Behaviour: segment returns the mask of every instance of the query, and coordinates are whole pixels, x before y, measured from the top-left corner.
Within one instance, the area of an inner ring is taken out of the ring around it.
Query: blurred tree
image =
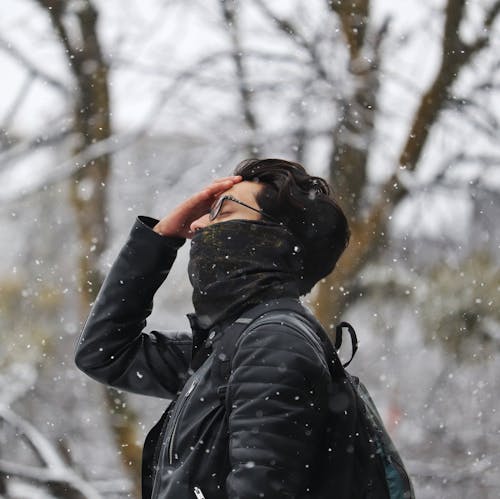
[[[414,113],[409,120],[409,130],[403,141],[398,163],[382,185],[374,186],[368,175],[369,161],[375,146],[376,123],[383,111],[379,105],[379,87],[385,60],[394,54],[383,51],[384,41],[390,30],[390,18],[377,25],[371,16],[372,2],[368,0],[356,0],[349,2],[327,0],[328,12],[333,18],[326,26],[339,26],[344,40],[330,39],[330,43],[344,44],[344,59],[337,54],[334,74],[327,69],[330,62],[321,47],[322,38],[318,32],[306,37],[300,21],[278,14],[263,0],[253,0],[263,15],[298,48],[306,54],[310,68],[309,78],[315,77],[337,90],[331,109],[335,109],[337,119],[326,133],[330,138],[330,155],[327,175],[349,219],[352,235],[351,242],[337,269],[318,286],[315,302],[317,315],[326,327],[335,322],[360,296],[354,289],[359,287],[359,276],[363,274],[363,269],[379,257],[387,245],[392,215],[410,192],[408,185],[409,172],[415,173],[421,165],[422,152],[429,140],[431,129],[437,124],[444,109],[463,109],[458,103],[467,100],[454,98],[453,89],[463,69],[468,67],[475,56],[489,46],[494,32],[492,28],[500,14],[500,1],[495,1],[484,7],[482,23],[475,39],[465,42],[460,30],[467,17],[467,2],[463,0],[446,0],[443,11],[443,31],[439,48],[441,62],[429,87],[421,96]],[[295,137],[303,137],[295,148],[297,159],[303,159],[304,137],[314,139],[318,134],[303,122],[295,125]],[[344,80],[339,82],[339,73],[346,69]],[[346,60],[346,68],[339,68],[339,60]],[[254,84],[254,93],[258,93],[259,86]],[[443,179],[437,174],[435,179],[436,183]],[[228,23],[229,29],[234,30],[234,23]],[[232,9],[239,2],[232,0]]]
[[[365,266],[378,256],[388,237],[391,215],[408,193],[408,188],[401,182],[400,171],[413,172],[418,168],[423,150],[428,140],[430,131],[439,118],[441,112],[450,102],[453,86],[461,71],[479,51],[487,47],[490,41],[491,28],[500,13],[500,2],[494,2],[486,13],[478,38],[470,42],[463,41],[460,34],[460,28],[465,16],[467,1],[463,0],[447,0],[444,15],[444,26],[441,48],[441,63],[433,82],[423,95],[411,121],[411,125],[400,155],[399,164],[381,188],[377,199],[373,202],[367,202],[367,167],[377,109],[377,94],[380,75],[381,42],[388,24],[377,30],[370,21],[370,0],[360,0],[345,2],[330,0],[328,5],[339,16],[349,52],[349,69],[353,83],[353,91],[344,101],[339,120],[332,134],[332,153],[330,163],[330,180],[337,190],[350,222],[352,234],[351,243],[339,267],[339,272],[331,274],[319,287],[317,311],[319,317],[326,326],[338,317],[358,298],[350,291]],[[333,296],[332,288],[345,290]]]
[[[22,439],[26,441],[40,465],[34,466],[21,464],[0,458],[0,478],[20,477],[25,481],[44,486],[55,497],[63,497],[67,499],[102,499],[103,497],[98,490],[89,484],[76,473],[47,439],[34,427],[17,414],[5,408],[0,408],[0,423],[10,426],[14,431],[17,439]]]
[[[90,146],[111,137],[111,133],[108,65],[103,55],[98,30],[98,12],[90,1],[68,2],[61,0],[36,0],[50,17],[55,33],[61,44],[76,84],[73,107],[73,130],[75,138],[74,152],[75,157]],[[78,277],[78,295],[80,299],[80,314],[83,321],[88,313],[90,304],[94,302],[103,280],[98,267],[100,257],[107,245],[107,219],[106,192],[110,169],[110,156],[105,153],[89,161],[79,165],[71,176],[69,184],[70,198],[74,210],[77,227],[79,252]],[[109,419],[123,463],[135,483],[135,493],[140,496],[140,474],[141,452],[136,432],[137,415],[129,406],[126,394],[107,387],[105,392],[110,414]]]
[[[235,70],[236,81],[239,94],[239,102],[244,125],[247,128],[250,135],[244,146],[246,151],[249,156],[253,156],[257,154],[259,150],[255,140],[255,133],[258,127],[257,119],[252,107],[252,91],[248,83],[248,78],[245,65],[244,54],[242,49],[237,6],[237,0],[219,0],[225,24],[230,35],[231,55]]]
[[[74,156],[69,187],[79,242],[78,296],[81,320],[94,299],[103,277],[97,269],[108,241],[107,218],[124,211],[120,204],[112,214],[108,205],[111,150],[109,77],[135,71],[135,84],[126,89],[131,95],[137,85],[142,100],[145,87],[155,97],[149,113],[137,132],[137,137],[147,130],[161,146],[170,141],[172,148],[162,153],[151,152],[151,142],[143,142],[143,156],[128,169],[136,172],[128,178],[128,200],[155,193],[148,201],[158,211],[166,207],[157,200],[157,192],[182,193],[204,183],[209,173],[217,174],[217,168],[240,160],[242,155],[268,155],[278,153],[304,162],[307,166],[314,161],[318,143],[327,150],[324,168],[352,224],[352,242],[337,270],[317,288],[317,314],[326,326],[333,322],[362,296],[376,298],[366,276],[379,264],[380,279],[375,285],[382,304],[392,292],[399,298],[387,314],[387,324],[378,330],[388,334],[401,309],[415,305],[440,326],[428,334],[442,340],[457,357],[465,356],[466,341],[459,344],[449,338],[476,337],[491,343],[491,319],[496,317],[487,293],[494,294],[494,280],[477,280],[473,275],[482,271],[494,277],[493,263],[475,256],[463,271],[466,280],[475,279],[485,285],[473,296],[483,301],[474,304],[465,290],[457,293],[457,303],[452,300],[458,282],[466,282],[456,273],[457,267],[442,265],[433,272],[414,273],[402,287],[396,287],[391,280],[405,275],[404,262],[398,267],[380,256],[387,258],[390,221],[403,202],[412,196],[416,177],[424,168],[423,151],[439,133],[445,113],[471,124],[478,140],[488,137],[498,140],[495,106],[485,110],[484,101],[476,102],[473,95],[460,95],[456,82],[466,69],[473,69],[479,55],[488,52],[492,70],[470,79],[477,96],[497,89],[498,55],[487,50],[497,26],[500,2],[495,0],[469,5],[463,0],[424,3],[432,16],[442,20],[443,32],[439,39],[432,38],[432,27],[419,28],[412,24],[410,36],[429,35],[425,40],[429,51],[438,45],[440,62],[431,82],[420,96],[420,82],[405,80],[405,65],[399,73],[383,73],[398,60],[397,50],[407,42],[391,39],[393,24],[374,15],[375,0],[292,2],[214,0],[213,2],[189,2],[174,7],[179,9],[175,22],[182,24],[190,15],[202,17],[195,36],[201,36],[199,53],[176,59],[176,50],[189,35],[165,40],[158,47],[150,33],[167,32],[165,11],[149,23],[150,8],[137,7],[137,16],[149,21],[126,26],[112,43],[132,39],[128,58],[126,49],[113,52],[113,66],[109,68],[97,23],[109,2],[36,0],[51,21],[76,86],[63,84],[0,38],[0,48],[9,52],[29,70],[1,126],[6,130],[37,77],[72,101],[71,131],[47,124],[41,135],[14,147],[17,137],[10,130],[0,137],[3,147],[11,149],[1,155],[3,164],[42,144],[57,144],[71,136]],[[139,449],[136,444],[135,415],[129,408],[127,397],[113,391],[106,391],[117,446],[127,467],[138,478]],[[481,156],[469,151],[463,130],[450,131],[459,149],[449,153],[441,150],[438,161],[442,163],[433,183],[444,186],[449,167],[471,163],[484,169],[498,164],[498,157],[488,152]],[[383,183],[378,185],[369,174],[377,150],[401,142],[397,134],[402,130],[404,135],[396,160]],[[418,101],[414,109],[407,112],[398,96],[389,104],[405,115],[403,120],[386,120],[382,131],[379,123],[387,118],[387,99],[382,93],[389,79]],[[462,28],[469,21],[468,9],[482,10],[480,25],[472,36],[470,27],[466,37]],[[223,27],[223,43],[212,46],[197,32],[202,26],[213,33]],[[404,356],[392,358],[394,369],[404,372]],[[413,302],[411,295],[416,285],[426,296]],[[433,422],[429,434],[439,436],[439,424]],[[449,389],[459,398],[460,383]],[[136,7],[123,3],[129,17]],[[385,355],[383,344],[374,356]],[[456,335],[456,329],[467,328],[467,333]],[[116,103],[124,98],[116,91]],[[416,248],[409,238],[404,244]],[[470,187],[460,179],[464,191]],[[448,468],[439,476],[449,476]],[[150,53],[143,46],[155,47]],[[123,234],[124,224],[116,229]]]
[[[458,266],[440,262],[431,269],[428,290],[420,306],[428,340],[439,340],[458,362],[485,361],[500,351],[500,287],[500,270],[494,256],[483,250],[473,254]]]

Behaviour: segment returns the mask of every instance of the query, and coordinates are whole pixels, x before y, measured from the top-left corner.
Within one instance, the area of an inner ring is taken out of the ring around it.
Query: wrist
[[[163,223],[162,225],[160,221],[152,227],[152,230],[158,234],[165,237],[182,237],[178,232],[171,230],[167,225],[166,227]]]
[[[163,226],[161,225],[161,221],[151,217],[139,215],[137,219],[136,226],[146,230],[149,234],[153,240],[161,241],[165,244],[172,247],[179,248],[184,244],[185,238],[180,235],[167,233],[163,230]]]
[[[163,231],[162,231],[159,223],[158,223],[152,227],[152,230],[158,234],[163,236],[164,235]]]

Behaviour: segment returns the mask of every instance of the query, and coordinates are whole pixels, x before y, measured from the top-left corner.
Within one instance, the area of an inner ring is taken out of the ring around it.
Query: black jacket
[[[76,351],[76,365],[94,379],[117,388],[141,394],[175,400],[147,437],[143,457],[143,498],[196,499],[195,487],[199,488],[206,499],[294,498],[315,497],[314,490],[321,457],[330,377],[319,341],[312,335],[306,337],[287,326],[263,326],[245,331],[240,338],[233,360],[225,407],[217,392],[213,377],[213,344],[229,325],[223,323],[212,332],[198,329],[195,315],[190,315],[192,334],[145,331],[146,319],[151,312],[153,296],[165,279],[184,240],[160,236],[150,229],[155,219],[140,217],[106,278],[80,337]]]

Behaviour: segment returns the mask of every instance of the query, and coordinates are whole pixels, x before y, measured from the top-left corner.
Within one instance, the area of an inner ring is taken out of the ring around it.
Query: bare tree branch
[[[4,38],[0,36],[0,49],[2,50],[11,56],[31,73],[67,96],[71,94],[70,89],[62,82],[47,73],[38,67],[33,63],[18,49],[9,42],[7,42]]]
[[[18,476],[27,480],[45,484],[49,490],[54,489],[60,490],[63,485],[68,492],[67,497],[74,499],[102,499],[101,494],[92,486],[75,473],[73,469],[69,468],[50,442],[31,424],[10,410],[4,407],[0,407],[0,418],[14,428],[19,435],[28,443],[42,463],[42,467],[29,466],[10,462],[0,458],[0,474]]]
[[[365,38],[367,30],[370,4],[370,0],[352,0],[348,2],[341,0],[327,0],[328,5],[332,11],[336,12],[340,18],[344,34],[346,38],[351,60],[357,59],[360,54],[365,43]]]
[[[448,93],[452,85],[456,80],[461,69],[468,63],[472,56],[487,45],[489,37],[482,36],[473,44],[467,45],[461,41],[459,34],[460,25],[464,14],[466,0],[448,0],[445,12],[445,24],[443,38],[442,61],[434,82],[422,98],[420,105],[415,115],[409,135],[400,157],[400,165],[409,170],[413,170],[419,160],[430,130],[444,106],[448,98]],[[483,27],[489,34],[489,29],[500,10],[500,2],[496,2],[488,14]],[[395,201],[404,195],[404,190],[400,190],[394,196]],[[392,191],[393,179],[387,182],[388,192]]]
[[[310,42],[302,35],[297,27],[290,21],[277,16],[269,7],[265,1],[261,0],[254,0],[254,3],[257,4],[260,9],[277,27],[280,30],[301,47],[306,50],[310,58],[313,67],[320,78],[326,82],[331,83],[332,79],[323,64],[316,48],[314,44]]]
[[[18,431],[26,440],[34,451],[41,463],[45,466],[53,468],[64,468],[65,464],[53,447],[48,441],[36,428],[13,412],[4,407],[0,407],[0,417]]]
[[[442,176],[452,165],[456,166],[460,164],[475,164],[484,167],[497,167],[500,163],[500,156],[493,154],[470,154],[461,152],[446,159],[437,170],[439,172],[437,176],[438,177]]]
[[[483,25],[482,33],[484,34],[478,37],[476,41],[466,46],[468,51],[470,51],[472,54],[481,50],[488,46],[490,44],[492,36],[491,29],[493,25],[497,19],[500,13],[500,1],[498,0],[492,4],[489,9],[486,13]]]
[[[74,132],[70,129],[56,130],[51,134],[38,135],[22,141],[10,146],[11,147],[0,155],[0,161],[1,169],[4,170],[9,167],[9,164],[20,159],[24,156],[31,153],[40,148],[57,144],[59,144],[69,137]]]
[[[5,115],[3,122],[0,126],[0,149],[8,147],[10,141],[8,135],[11,124],[22,105],[25,99],[28,94],[34,80],[34,76],[31,72],[26,75],[23,83],[20,87],[17,94]]]
[[[232,50],[231,55],[235,66],[237,82],[244,119],[245,123],[253,134],[256,130],[258,126],[256,117],[251,105],[252,97],[252,91],[247,82],[247,78],[243,58],[243,52],[238,29],[237,8],[237,0],[220,0],[223,17],[231,38]],[[255,155],[257,146],[253,141],[253,136],[248,142],[246,147],[250,156]]]
[[[175,73],[163,66],[155,66],[130,58],[118,56],[114,56],[110,66],[114,69],[124,67],[130,70],[136,70],[142,74],[149,74],[155,76],[163,77],[167,79],[176,80],[180,78],[180,74],[185,75],[184,78],[191,78],[199,74],[199,66],[206,66],[217,61],[218,59],[223,60],[228,58],[232,58],[234,54],[234,50],[221,50],[205,56],[191,64],[183,71],[175,71]],[[254,49],[245,49],[245,57],[261,61],[270,61],[274,63],[302,65],[303,61],[293,53],[273,53],[269,51]],[[218,81],[219,75],[213,81]],[[198,69],[198,74],[195,70]]]
[[[72,67],[80,61],[81,55],[75,50],[70,42],[69,35],[62,21],[66,9],[68,5],[64,0],[36,0],[45,11],[49,13],[53,26],[60,42],[62,43],[69,63]],[[85,5],[89,5],[87,0],[83,0]]]
[[[143,131],[129,134],[115,135],[90,145],[86,149],[54,166],[48,165],[45,175],[40,176],[40,182],[35,185],[30,189],[19,192],[17,191],[13,192],[6,189],[0,191],[0,203],[6,203],[15,200],[19,200],[24,197],[70,177],[75,174],[78,170],[85,169],[91,166],[92,162],[121,150],[140,140],[144,135]]]

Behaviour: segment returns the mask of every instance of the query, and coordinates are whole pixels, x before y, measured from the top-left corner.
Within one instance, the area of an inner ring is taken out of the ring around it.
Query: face
[[[208,213],[197,219],[190,225],[190,229],[193,233],[197,230],[217,223],[236,219],[251,220],[261,220],[261,214],[230,200],[225,200],[219,214],[214,220],[210,221]],[[257,194],[262,190],[263,186],[259,183],[247,181],[243,181],[234,185],[220,196],[230,195],[242,202],[256,209],[260,209],[257,203],[256,198]]]

